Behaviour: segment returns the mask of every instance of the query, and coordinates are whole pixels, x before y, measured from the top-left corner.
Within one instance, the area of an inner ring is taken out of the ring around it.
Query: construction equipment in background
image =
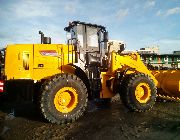
[[[141,112],[151,109],[155,103],[157,91],[161,90],[164,92],[158,92],[158,95],[164,96],[168,95],[168,97],[178,99],[180,98],[180,74],[179,70],[169,71],[165,71],[149,70],[147,66],[142,62],[140,56],[136,53],[122,53],[126,46],[122,43],[117,43],[118,51],[112,50],[113,42],[108,42],[108,33],[104,26],[77,21],[73,21],[65,29],[70,37],[67,41],[67,44],[51,44],[51,39],[47,37],[41,32],[41,44],[24,44],[8,45],[4,51],[5,57],[4,67],[5,67],[1,77],[4,82],[5,90],[14,101],[16,96],[18,99],[37,100],[38,98],[40,108],[42,113],[46,119],[53,123],[61,124],[73,122],[83,115],[86,110],[88,100],[96,99],[98,98],[107,99],[111,98],[117,94],[120,94],[123,103],[131,110]]]

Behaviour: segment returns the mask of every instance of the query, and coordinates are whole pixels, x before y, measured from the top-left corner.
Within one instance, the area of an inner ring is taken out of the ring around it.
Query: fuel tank
[[[163,92],[159,93],[157,94],[159,94],[171,97],[180,98],[180,70],[156,70],[152,71],[153,74],[154,75],[158,82],[157,88],[163,90]]]

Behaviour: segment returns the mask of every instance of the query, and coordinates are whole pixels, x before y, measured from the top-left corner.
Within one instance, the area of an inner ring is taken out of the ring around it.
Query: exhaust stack
[[[49,37],[44,37],[44,33],[41,31],[39,31],[39,33],[41,36],[41,44],[51,44],[51,38]]]

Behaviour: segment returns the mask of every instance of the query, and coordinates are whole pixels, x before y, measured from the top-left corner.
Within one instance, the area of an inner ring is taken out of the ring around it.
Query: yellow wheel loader
[[[73,122],[83,115],[86,110],[88,100],[96,99],[98,98],[107,99],[111,98],[117,94],[120,94],[122,102],[131,110],[141,112],[151,109],[155,103],[156,95],[167,96],[170,98],[179,99],[180,95],[180,74],[179,70],[169,71],[165,71],[149,70],[141,60],[140,56],[136,53],[121,53],[125,48],[123,44],[119,44],[119,50],[111,50],[112,43],[108,43],[108,33],[104,26],[88,23],[76,21],[72,21],[65,29],[69,36],[66,44],[51,44],[51,38],[47,37],[41,32],[41,44],[22,44],[8,45],[6,49],[2,50],[3,58],[6,60],[2,64],[2,68],[5,67],[1,74],[1,85],[3,85],[5,91],[15,100],[16,96],[20,97],[20,98],[33,100],[38,99],[40,108],[43,115],[46,119],[53,123],[62,124]]]

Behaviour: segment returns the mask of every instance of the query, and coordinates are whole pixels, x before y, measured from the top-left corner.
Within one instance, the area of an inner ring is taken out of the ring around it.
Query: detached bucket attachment
[[[159,91],[163,90],[162,91],[164,92],[159,92],[160,96],[164,96],[172,99],[173,100],[175,99],[180,100],[180,70],[160,70],[158,71],[153,71],[154,75],[158,81],[158,88],[162,90],[160,90]]]

